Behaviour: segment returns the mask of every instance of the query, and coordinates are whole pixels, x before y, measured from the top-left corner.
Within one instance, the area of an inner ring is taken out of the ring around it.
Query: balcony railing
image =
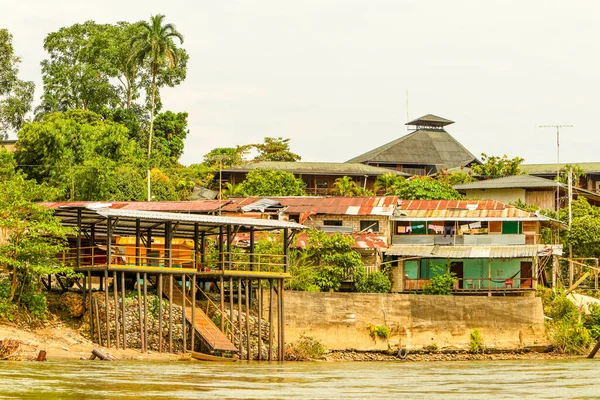
[[[464,278],[456,281],[452,290],[456,292],[483,291],[529,290],[533,288],[533,282],[532,278]],[[404,291],[411,292],[418,292],[423,290],[431,281],[430,279],[410,279],[404,278]]]
[[[105,246],[81,247],[78,255],[77,248],[70,248],[60,253],[57,257],[67,265],[76,268],[105,267],[109,265],[114,268],[125,267],[150,267],[173,268],[185,268],[194,269],[199,272],[218,271],[226,270],[233,271],[278,272],[283,272],[285,267],[284,256],[277,254],[265,254],[241,252],[215,252],[207,254],[204,262],[197,252],[187,249],[180,249],[172,250],[170,255],[162,249],[148,249],[144,247],[126,246],[114,246],[109,261]]]
[[[522,234],[485,235],[402,235],[396,235],[392,236],[392,244],[395,245],[526,245],[526,235]]]

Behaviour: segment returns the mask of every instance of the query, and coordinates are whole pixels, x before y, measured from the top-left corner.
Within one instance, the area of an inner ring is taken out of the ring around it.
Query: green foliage
[[[472,165],[471,168],[473,174],[489,179],[516,175],[520,175],[520,165],[524,160],[523,158],[517,157],[510,159],[505,155],[501,157],[493,156],[489,156],[484,153],[481,156],[482,165]]]
[[[20,166],[30,177],[41,183],[46,183],[60,190],[62,198],[85,200],[107,200],[112,198],[117,188],[114,185],[115,171],[120,164],[130,164],[138,159],[139,155],[137,144],[129,138],[126,128],[110,121],[103,121],[100,115],[88,111],[72,109],[64,113],[49,114],[40,121],[27,123],[18,134],[19,139],[15,157]]]
[[[585,318],[584,325],[590,332],[590,334],[594,340],[600,340],[600,305],[593,303],[588,306],[588,313]]]
[[[289,161],[293,162],[302,159],[299,155],[291,152],[289,144],[290,140],[289,137],[285,139],[281,137],[276,138],[270,137],[264,137],[264,143],[252,145],[258,151],[258,155],[255,157],[254,161]]]
[[[451,295],[451,292],[457,279],[456,274],[451,272],[450,271],[450,267],[447,265],[439,265],[431,264],[432,273],[432,277],[429,283],[424,288],[422,293],[429,295]]]
[[[12,164],[13,169],[4,166],[2,176],[0,180],[0,230],[8,234],[7,238],[0,243],[0,266],[9,271],[11,275],[10,290],[6,298],[6,283],[3,283],[2,295],[9,301],[26,307],[35,318],[42,318],[45,312],[45,298],[39,297],[40,286],[40,276],[50,274],[63,273],[73,277],[74,271],[57,260],[56,255],[66,246],[66,235],[68,231],[52,213],[48,208],[35,204],[42,199],[51,197],[52,190],[38,184],[32,180],[27,180],[22,174],[15,170]]]
[[[182,154],[184,147],[184,141],[189,131],[187,127],[187,121],[188,113],[184,112],[178,113],[174,113],[170,111],[165,112],[157,115],[154,121],[154,133],[156,141],[155,147],[157,152],[164,158],[172,163],[176,163]]]
[[[0,140],[4,139],[10,131],[16,131],[21,127],[25,120],[25,116],[31,109],[31,105],[35,86],[33,82],[18,80],[18,66],[21,60],[14,53],[14,49],[12,43],[12,36],[7,29],[0,28]]]
[[[467,172],[455,172],[449,173],[447,169],[440,172],[436,177],[439,181],[444,182],[452,186],[477,181],[477,179],[473,177],[471,171]]]
[[[304,189],[304,184],[302,180],[295,178],[293,174],[285,171],[280,171],[256,169],[249,172],[244,181],[237,185],[235,194],[243,196],[301,196],[305,194]]]
[[[406,179],[403,176],[390,172],[385,174],[378,176],[376,180],[374,186],[374,190],[376,194],[382,192],[386,194],[390,193],[392,187]]]
[[[560,169],[558,181],[566,185],[568,184],[569,172],[572,168],[572,172],[571,176],[572,180],[572,185],[575,187],[580,187],[580,180],[586,176],[585,172],[580,165],[576,164],[574,165],[570,164],[566,164]]]
[[[378,325],[368,324],[367,327],[368,330],[372,339],[375,340],[378,338],[383,340],[388,339],[390,335],[390,328],[384,325]]]
[[[251,148],[252,147],[248,145],[234,147],[233,149],[229,147],[223,148],[216,148],[204,155],[204,165],[214,170],[218,171],[220,167],[224,168],[228,168],[232,166],[237,166],[247,162],[246,157]]]
[[[388,277],[385,273],[377,271],[373,272],[367,276],[363,268],[359,268],[357,273],[355,275],[355,287],[358,292],[369,293],[389,293],[391,287],[391,283]]]
[[[395,195],[407,200],[439,200],[443,199],[447,200],[460,199],[463,197],[447,183],[439,181],[430,177],[415,177],[405,180],[399,180],[390,187],[385,195]]]
[[[469,347],[471,352],[475,354],[483,353],[485,348],[484,345],[484,338],[479,329],[475,329],[470,332],[470,338]]]
[[[289,361],[307,361],[322,358],[327,349],[320,341],[312,337],[301,334],[300,338],[295,342],[288,344],[285,349],[285,359]]]
[[[586,329],[582,322],[578,320],[561,319],[551,324],[549,330],[550,342],[559,353],[568,354],[586,354],[592,342],[592,338],[588,329]]]

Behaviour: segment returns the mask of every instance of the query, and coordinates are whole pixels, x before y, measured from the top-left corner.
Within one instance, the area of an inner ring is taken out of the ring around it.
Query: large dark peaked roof
[[[422,127],[415,131],[347,161],[349,163],[378,163],[401,164],[435,165],[438,169],[458,167],[467,165],[474,161],[478,162],[477,158],[448,133],[439,127],[444,126],[437,124],[438,128],[433,128]],[[453,122],[433,115],[427,115],[409,123],[410,124],[417,123],[421,124],[426,119],[438,118],[440,124],[448,124]]]

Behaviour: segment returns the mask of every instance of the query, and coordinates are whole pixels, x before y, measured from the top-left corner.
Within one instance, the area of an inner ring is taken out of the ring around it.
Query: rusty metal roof
[[[364,197],[350,197],[329,196],[325,197],[267,197],[278,202],[284,207],[285,214],[317,214],[340,215],[358,215],[363,216],[367,215],[392,216],[398,201],[398,196]],[[241,207],[256,202],[262,198],[256,197],[250,197],[248,198],[230,198],[231,203],[224,206],[222,211],[227,212],[239,212]]]
[[[96,205],[103,205],[108,208],[115,209],[145,211],[180,212],[193,213],[208,213],[218,211],[219,207],[228,203],[226,200],[208,200],[204,201],[163,201],[157,202],[127,201],[97,202],[87,201],[65,202],[44,202],[39,204],[47,207],[53,209],[73,207],[79,207],[83,208]]]
[[[525,258],[532,257],[536,255],[562,255],[562,245],[518,245],[508,246],[504,245],[500,246],[464,246],[460,245],[456,246],[428,245],[394,245],[383,251],[388,255],[411,257],[451,259],[466,258]]]
[[[397,208],[397,212],[394,219],[398,220],[405,219],[448,220],[501,219],[507,220],[512,219],[524,219],[533,218],[538,221],[541,218],[530,212],[493,200],[402,200]]]

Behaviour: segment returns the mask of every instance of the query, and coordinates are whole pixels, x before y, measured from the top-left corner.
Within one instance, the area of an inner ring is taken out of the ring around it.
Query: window
[[[502,234],[521,234],[522,230],[520,221],[503,221],[502,224]]]
[[[328,226],[342,226],[342,221],[332,220],[324,220],[323,223],[323,225]]]
[[[360,231],[363,232],[370,232],[368,231],[375,232],[379,232],[379,221],[367,220],[363,221],[360,221]]]

